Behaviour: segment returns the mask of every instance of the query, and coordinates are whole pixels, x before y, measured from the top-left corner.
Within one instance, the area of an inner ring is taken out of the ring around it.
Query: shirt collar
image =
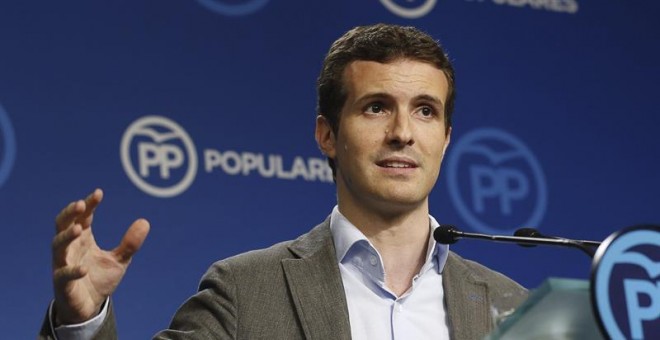
[[[335,206],[332,211],[330,219],[330,227],[335,247],[337,263],[341,263],[344,259],[349,251],[355,245],[362,244],[376,250],[364,234],[356,227],[339,211],[338,206]],[[429,219],[431,231],[429,239],[429,245],[427,248],[426,260],[421,272],[425,271],[435,264],[437,264],[438,273],[441,273],[447,260],[449,249],[449,245],[440,244],[435,241],[432,236],[434,231],[440,224],[429,214]]]

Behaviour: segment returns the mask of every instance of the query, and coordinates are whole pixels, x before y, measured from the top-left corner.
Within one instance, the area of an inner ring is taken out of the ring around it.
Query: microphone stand
[[[514,236],[489,235],[483,234],[463,232],[452,226],[442,225],[434,230],[434,237],[439,243],[450,244],[457,242],[460,238],[468,238],[488,240],[497,242],[514,243],[521,245],[535,246],[536,245],[551,245],[568,247],[580,249],[582,251],[592,258],[595,256],[595,250],[587,246],[579,241],[562,238],[532,237]],[[589,242],[598,243],[598,242],[589,241]]]

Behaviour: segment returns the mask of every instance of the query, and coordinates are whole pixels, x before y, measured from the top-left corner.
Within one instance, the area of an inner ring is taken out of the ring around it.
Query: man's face
[[[437,179],[444,152],[449,142],[449,134],[445,128],[444,111],[448,90],[448,82],[443,72],[430,64],[413,60],[401,59],[386,64],[369,61],[354,61],[347,66],[343,75],[344,87],[348,95],[341,112],[338,132],[335,136],[325,119],[321,116],[317,121],[317,141],[326,155],[336,161],[338,197],[340,203],[394,213],[398,210],[427,204],[427,198]]]

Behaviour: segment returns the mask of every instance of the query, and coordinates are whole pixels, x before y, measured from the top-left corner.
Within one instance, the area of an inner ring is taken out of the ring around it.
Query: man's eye
[[[380,113],[383,111],[383,107],[381,104],[377,103],[374,103],[367,106],[366,111],[367,113],[371,113],[375,114]]]
[[[422,107],[420,111],[421,115],[425,117],[430,117],[434,115],[434,111],[432,108],[428,107]]]

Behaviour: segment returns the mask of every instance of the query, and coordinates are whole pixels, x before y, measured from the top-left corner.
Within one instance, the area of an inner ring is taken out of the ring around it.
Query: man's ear
[[[318,115],[316,119],[316,125],[315,136],[318,146],[325,156],[334,159],[336,154],[336,137],[330,124],[326,117],[322,115]]]
[[[450,143],[451,137],[451,133],[452,129],[450,126],[446,134],[445,144],[443,148],[443,155],[445,154],[448,147]]]

